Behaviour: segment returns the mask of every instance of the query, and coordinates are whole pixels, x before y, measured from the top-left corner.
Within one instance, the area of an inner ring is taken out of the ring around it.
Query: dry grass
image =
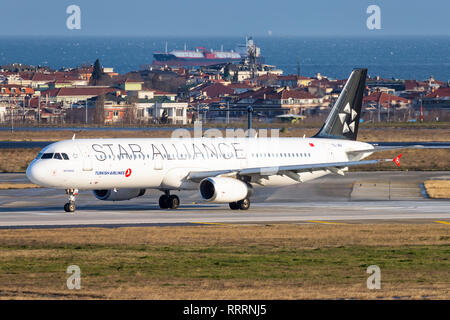
[[[36,188],[40,188],[40,186],[30,183],[0,183],[0,190],[17,189],[25,189]]]
[[[437,224],[405,225],[312,225],[300,225],[163,227],[104,229],[0,230],[0,298],[55,298],[182,299],[245,299],[382,298],[450,298],[450,263],[448,259],[450,252],[450,230],[448,226]],[[66,290],[66,267],[73,264],[79,265],[82,273],[82,288],[79,292]],[[369,291],[366,287],[366,267],[372,264],[380,266],[382,274],[382,290]]]
[[[40,148],[33,148],[29,149],[0,149],[0,172],[25,172],[29,164],[37,155],[40,151]]]
[[[377,152],[366,159],[392,159],[401,153],[402,155],[400,161],[401,165],[398,167],[392,162],[385,162],[374,165],[356,166],[350,168],[351,171],[380,171],[395,170],[430,171],[446,171],[450,170],[450,149],[400,149],[391,151]]]
[[[393,128],[389,127],[377,128],[363,128],[359,129],[358,138],[361,141],[450,141],[450,131],[448,127],[440,128]],[[142,130],[79,130],[75,132],[78,139],[87,138],[166,138],[171,137],[172,130],[154,130],[150,131]],[[55,141],[71,139],[74,133],[73,131],[56,131],[48,130],[46,131],[17,131],[12,133],[9,131],[0,131],[0,141]],[[279,132],[280,136],[285,137],[301,137],[304,135],[309,137],[317,133],[319,127],[314,128],[291,127]],[[225,130],[221,129],[221,130],[225,137]],[[268,133],[270,136],[270,129]]]
[[[450,197],[450,180],[428,180],[424,182],[424,185],[428,195],[432,198],[442,198],[449,199]]]

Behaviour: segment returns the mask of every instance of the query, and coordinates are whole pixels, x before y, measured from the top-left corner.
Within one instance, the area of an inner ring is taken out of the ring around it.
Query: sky
[[[450,0],[321,0],[317,1],[289,0],[103,0],[26,0],[24,1],[8,1],[1,4],[2,16],[0,20],[0,36],[161,36],[166,37],[241,36],[245,35],[262,36],[381,36],[439,35],[450,36],[450,20],[448,16],[450,9]],[[81,29],[69,30],[65,24],[70,15],[65,12],[70,5],[78,5],[81,11]],[[366,12],[369,5],[376,5],[380,7],[381,29],[368,30],[366,22],[370,15]]]

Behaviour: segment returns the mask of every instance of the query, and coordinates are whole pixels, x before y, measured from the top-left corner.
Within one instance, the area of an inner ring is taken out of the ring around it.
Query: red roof
[[[175,96],[178,94],[163,91],[157,90],[150,90],[154,92],[154,96]]]
[[[234,94],[234,90],[224,85],[219,83],[215,83],[204,88],[200,91],[208,96],[208,97],[213,98],[226,95],[230,95]]]
[[[306,91],[294,90],[283,90],[281,94],[281,98],[284,99],[290,99],[288,98],[297,99],[312,99],[317,98],[310,93]]]
[[[435,98],[446,97],[450,97],[450,87],[445,87],[434,90],[434,92],[432,92],[425,96],[425,98]]]
[[[402,97],[400,97],[383,92],[374,92],[369,95],[363,98],[363,102],[364,104],[369,103],[373,103],[385,105],[395,103],[399,103],[401,102],[406,103],[410,102],[406,99]]]
[[[287,99],[291,98],[300,100],[301,99],[312,99],[317,98],[310,93],[302,90],[290,90],[283,88],[278,88],[267,87],[254,91],[248,91],[239,95],[240,100],[245,98],[266,100],[266,99],[277,100]]]
[[[119,91],[115,88],[103,87],[76,87],[74,88],[64,88],[54,89],[42,91],[41,96],[59,97],[68,96],[96,96],[107,93],[112,92]]]

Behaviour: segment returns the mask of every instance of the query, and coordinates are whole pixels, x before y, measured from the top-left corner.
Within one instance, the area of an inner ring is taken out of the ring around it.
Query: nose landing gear
[[[69,202],[64,205],[64,210],[71,213],[75,212],[76,208],[75,201],[75,196],[78,195],[78,189],[66,189],[66,193],[69,197]]]

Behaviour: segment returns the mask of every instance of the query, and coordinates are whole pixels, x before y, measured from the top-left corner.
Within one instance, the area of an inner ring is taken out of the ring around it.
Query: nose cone
[[[36,161],[31,162],[26,171],[26,175],[27,177],[32,183],[43,186],[45,185],[44,179],[46,174],[44,168],[42,168],[42,166],[39,162],[39,161],[34,160]]]

